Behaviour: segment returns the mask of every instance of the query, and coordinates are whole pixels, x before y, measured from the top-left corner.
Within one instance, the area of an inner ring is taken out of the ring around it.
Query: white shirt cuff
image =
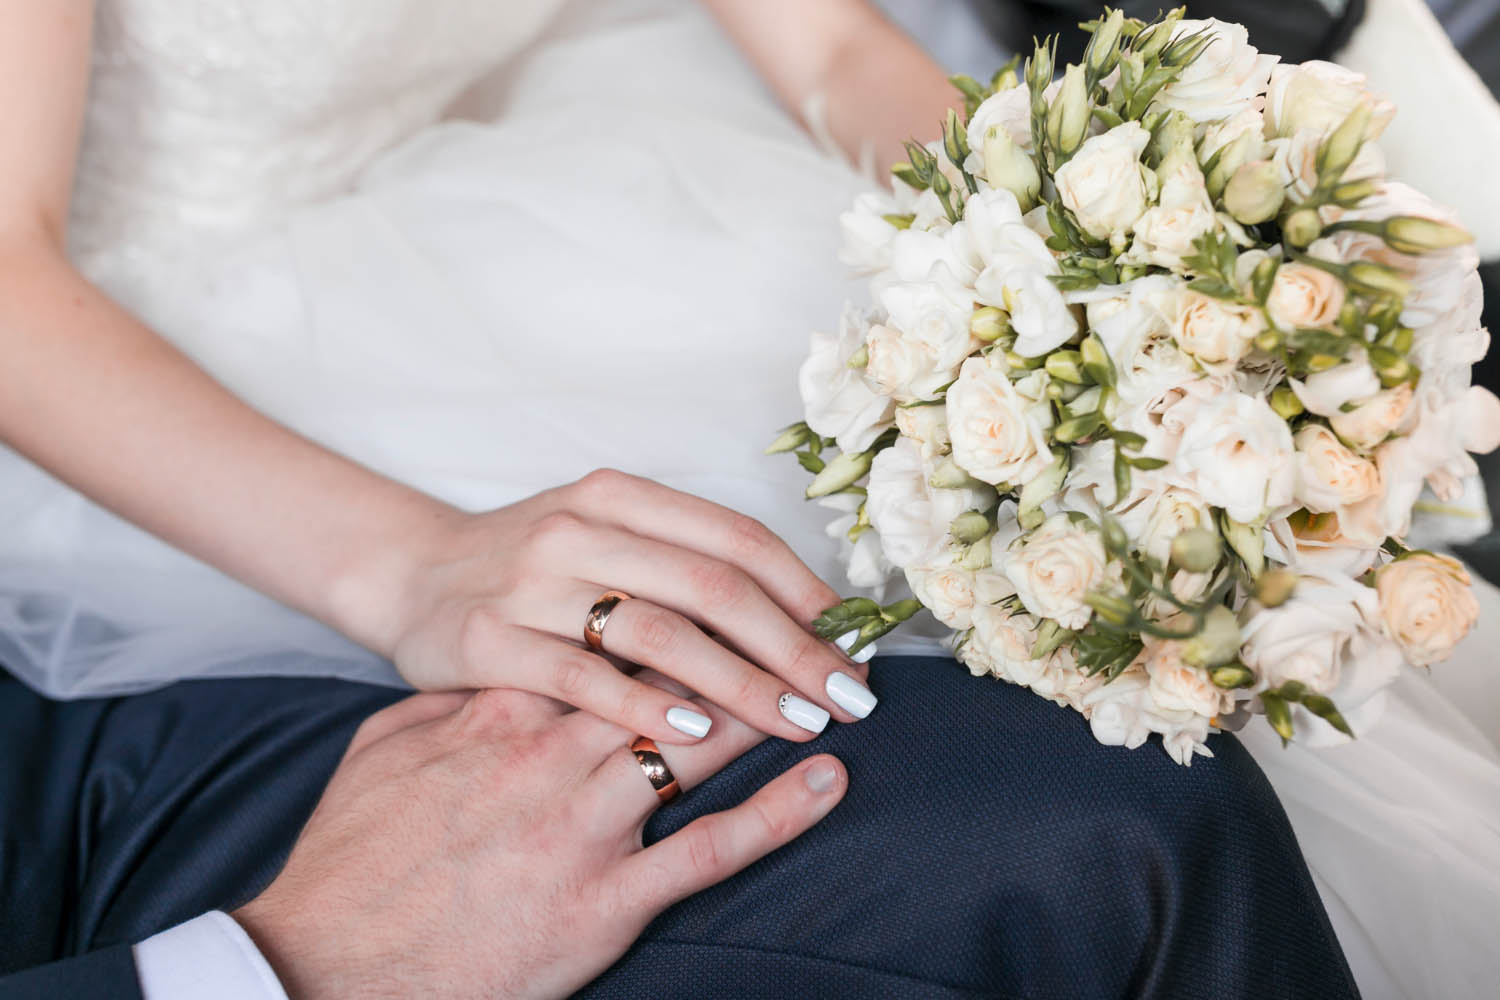
[[[133,953],[144,1000],[196,1000],[211,996],[219,1000],[289,1000],[272,969],[241,926],[224,912],[212,911],[153,936],[134,946]]]

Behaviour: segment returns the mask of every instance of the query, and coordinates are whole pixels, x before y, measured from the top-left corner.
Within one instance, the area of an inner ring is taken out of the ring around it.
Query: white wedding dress
[[[763,443],[800,411],[794,376],[812,327],[835,322],[849,287],[836,260],[836,215],[866,181],[808,139],[691,0],[240,0],[100,0],[92,93],[75,194],[70,251],[85,273],[259,409],[334,449],[468,509],[498,507],[601,466],[617,466],[743,510],[771,524],[829,581],[839,580],[826,512],[798,500],[806,476],[789,459],[762,457]],[[1489,938],[1500,914],[1500,682],[1488,662],[1494,636],[1468,643],[1447,670],[1488,737],[1429,681],[1414,675],[1393,691],[1387,720],[1372,736],[1334,751],[1281,750],[1257,728],[1245,737],[1281,795],[1367,997],[1481,996],[1500,972]],[[182,677],[266,673],[267,652],[286,669],[397,683],[389,665],[114,518],[19,458],[3,452],[0,470],[0,661],[33,686],[59,696],[131,692]],[[1500,595],[1481,586],[1487,628],[1500,628]]]

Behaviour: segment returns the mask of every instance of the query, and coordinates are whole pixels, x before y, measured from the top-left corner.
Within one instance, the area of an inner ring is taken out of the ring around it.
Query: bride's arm
[[[64,234],[87,83],[93,0],[33,0],[6,4],[0,41],[0,236],[0,438],[78,490],[164,539],[395,660],[408,680],[421,687],[515,686],[559,697],[663,741],[683,742],[685,729],[668,725],[667,709],[691,704],[637,682],[573,645],[601,582],[652,600],[632,601],[610,621],[611,651],[657,666],[765,732],[804,740],[810,734],[776,709],[782,691],[798,690],[848,722],[824,688],[830,672],[862,672],[800,626],[838,599],[778,539],[750,519],[630,476],[603,475],[488,514],[466,514],[322,448],[251,409],[87,281],[64,255]],[[704,636],[694,622],[706,623],[771,672],[764,672]]]
[[[857,163],[870,148],[880,168],[905,158],[901,143],[910,138],[936,139],[948,107],[962,108],[962,101],[941,68],[920,47],[865,0],[702,0],[754,63],[783,103],[797,116],[805,116],[810,100],[823,101],[827,127],[848,155]]]

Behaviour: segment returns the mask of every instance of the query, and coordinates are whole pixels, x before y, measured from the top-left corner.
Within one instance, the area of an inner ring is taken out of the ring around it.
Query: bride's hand
[[[603,470],[575,482],[490,513],[464,516],[445,528],[398,609],[386,648],[407,681],[423,689],[509,687],[547,695],[660,741],[686,743],[701,737],[709,721],[690,702],[633,678],[582,644],[583,626],[592,606],[610,589],[633,597],[613,607],[602,646],[614,658],[659,670],[765,734],[808,740],[833,717],[846,722],[868,714],[875,700],[864,686],[865,669],[807,630],[810,622],[839,599],[768,528],[745,516],[641,478]]]

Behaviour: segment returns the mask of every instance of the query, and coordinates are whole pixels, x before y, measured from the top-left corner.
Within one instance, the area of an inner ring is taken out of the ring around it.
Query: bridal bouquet
[[[846,262],[869,275],[870,305],[848,307],[836,333],[816,334],[799,379],[806,412],[769,450],[793,453],[814,477],[806,495],[838,511],[852,585],[881,592],[888,576],[900,570],[915,597],[885,605],[859,596],[826,611],[816,630],[858,650],[925,607],[952,631],[955,655],[975,674],[992,674],[1083,713],[1101,743],[1136,747],[1157,732],[1173,759],[1187,765],[1213,729],[1236,729],[1260,713],[1283,739],[1325,744],[1349,738],[1372,722],[1403,663],[1425,666],[1445,658],[1478,617],[1467,573],[1454,559],[1402,545],[1424,483],[1445,499],[1476,469],[1468,453],[1500,444],[1500,402],[1469,379],[1487,347],[1472,240],[1443,207],[1388,177],[1376,141],[1395,111],[1356,74],[1323,61],[1287,66],[1253,48],[1239,24],[1184,20],[1181,9],[1148,24],[1112,11],[1090,25],[1087,53],[1056,80],[1050,43],[983,83],[957,77],[968,119],[950,112],[940,143],[910,144],[889,192],[863,195],[843,218]]]

